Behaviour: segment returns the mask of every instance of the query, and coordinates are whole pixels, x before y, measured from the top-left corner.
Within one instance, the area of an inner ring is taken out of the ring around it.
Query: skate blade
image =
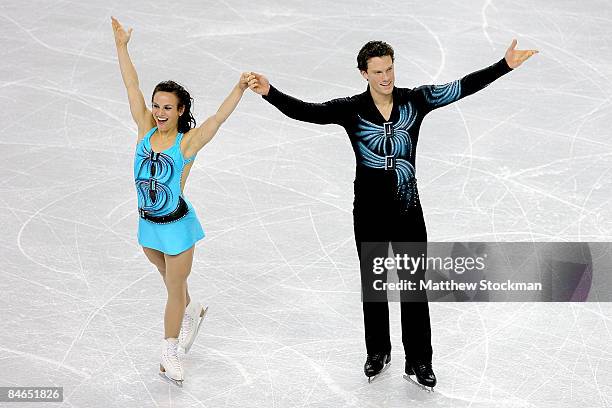
[[[187,354],[192,346],[195,340],[197,335],[199,332],[200,327],[203,322],[203,321],[207,314],[208,309],[208,305],[205,309],[204,307],[203,313],[199,318],[199,320],[196,328],[191,340],[184,349],[184,353]]]
[[[414,375],[415,379],[412,378],[413,376],[405,374],[403,375],[404,379],[416,385],[422,389],[430,393],[433,393],[434,391],[433,387],[431,387],[425,386],[421,384],[416,380],[416,375],[415,377]]]
[[[372,382],[386,371],[391,364],[391,362],[389,362],[383,367],[379,373],[371,377],[368,377],[368,383],[372,383]]]
[[[181,380],[175,380],[166,376],[163,372],[159,372],[159,376],[165,381],[176,386],[180,388],[183,388],[183,381]]]

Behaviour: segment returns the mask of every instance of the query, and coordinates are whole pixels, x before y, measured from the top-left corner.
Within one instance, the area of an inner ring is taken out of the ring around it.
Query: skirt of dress
[[[144,247],[155,249],[169,255],[176,255],[192,247],[196,242],[205,237],[205,235],[194,208],[190,202],[184,197],[189,209],[187,214],[179,220],[165,224],[157,224],[139,217],[138,238],[139,244]]]

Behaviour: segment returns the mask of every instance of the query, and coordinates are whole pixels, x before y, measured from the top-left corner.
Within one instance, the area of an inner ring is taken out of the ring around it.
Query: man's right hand
[[[256,93],[264,96],[268,95],[270,89],[270,85],[268,79],[264,76],[255,72],[251,72],[247,79],[248,83],[250,89]]]

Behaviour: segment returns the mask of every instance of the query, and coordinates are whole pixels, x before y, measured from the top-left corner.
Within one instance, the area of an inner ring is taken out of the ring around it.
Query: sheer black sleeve
[[[425,85],[416,89],[421,95],[427,112],[447,105],[458,100],[475,93],[486,87],[494,81],[512,70],[507,64],[504,58],[493,65],[467,75],[462,78],[443,85]]]
[[[303,101],[283,93],[272,86],[271,85],[268,95],[262,97],[274,106],[284,114],[293,119],[318,124],[342,124],[346,118],[348,112],[350,112],[350,98],[340,98],[321,103],[312,103]]]

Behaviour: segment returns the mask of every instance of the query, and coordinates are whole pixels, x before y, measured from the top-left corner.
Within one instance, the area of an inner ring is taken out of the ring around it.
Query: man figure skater
[[[247,78],[249,87],[286,115],[297,120],[320,124],[337,124],[344,127],[350,139],[356,158],[355,198],[353,211],[355,239],[360,260],[365,257],[363,243],[385,243],[383,254],[391,241],[395,252],[400,250],[398,242],[427,242],[427,234],[418,194],[415,173],[415,156],[420,126],[427,113],[479,91],[535,54],[537,50],[517,50],[514,39],[502,59],[488,67],[444,85],[427,85],[412,89],[394,87],[394,51],[390,45],[381,41],[370,41],[361,48],[357,57],[357,67],[368,85],[364,93],[321,103],[307,103],[285,94],[271,85],[265,76],[254,72]],[[415,377],[419,384],[432,390],[437,381],[431,365],[432,356],[430,320],[426,294],[421,293],[421,301],[413,302],[401,301],[402,340],[406,357],[405,374]],[[389,314],[387,301],[370,301],[364,295],[363,304],[365,339],[367,352],[364,373],[370,380],[378,375],[390,362]],[[362,268],[362,291],[370,278],[365,274],[373,271]]]

